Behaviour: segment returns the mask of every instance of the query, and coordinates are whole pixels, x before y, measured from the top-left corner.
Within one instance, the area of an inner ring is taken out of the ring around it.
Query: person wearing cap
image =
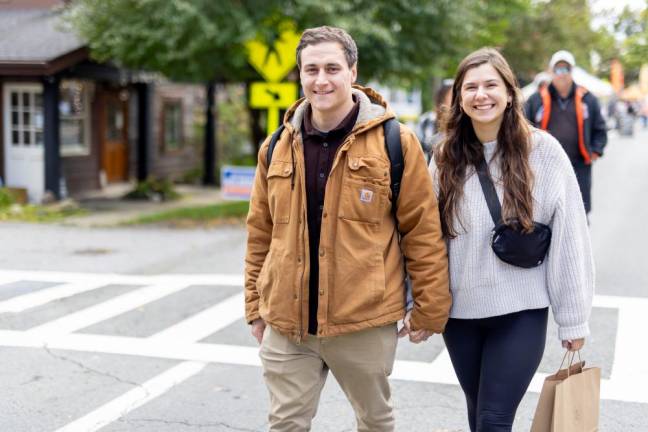
[[[525,115],[533,125],[550,133],[558,140],[569,157],[575,172],[581,192],[586,212],[590,213],[591,205],[592,163],[602,156],[607,140],[607,131],[598,100],[591,92],[575,83],[572,74],[575,63],[574,55],[562,49],[553,55],[549,63],[549,72],[551,76],[551,82],[548,87],[540,89],[529,98],[525,106]]]

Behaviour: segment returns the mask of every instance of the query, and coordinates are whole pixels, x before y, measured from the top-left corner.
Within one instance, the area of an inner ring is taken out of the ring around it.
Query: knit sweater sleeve
[[[592,305],[594,286],[594,264],[588,226],[582,199],[577,180],[567,156],[555,139],[546,133],[542,133],[542,138],[551,154],[545,167],[551,171],[553,195],[555,199],[553,215],[551,222],[552,236],[551,243],[547,258],[546,277],[549,296],[555,320],[559,327],[558,335],[561,340],[582,338],[589,335],[589,327],[588,323]]]

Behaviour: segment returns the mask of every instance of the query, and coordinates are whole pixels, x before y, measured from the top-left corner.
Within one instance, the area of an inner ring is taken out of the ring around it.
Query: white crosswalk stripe
[[[127,293],[23,331],[11,330],[0,330],[0,347],[27,347],[126,355],[177,360],[181,363],[59,430],[95,430],[169,390],[175,385],[198,373],[209,363],[220,363],[251,366],[260,366],[257,347],[198,342],[244,318],[244,301],[242,292],[222,300],[148,337],[138,337],[74,333],[79,330],[179,292],[193,285],[201,284],[242,287],[242,277],[229,275],[177,275],[155,276],[38,272],[20,272],[0,271],[0,294],[3,284],[24,280],[61,283],[55,286],[19,296],[0,302],[0,314],[19,314],[35,307],[112,284],[143,285]],[[593,303],[597,307],[618,309],[618,321],[614,361],[610,378],[602,380],[601,395],[603,399],[640,403],[648,403],[648,367],[640,340],[647,323],[648,299],[607,296],[596,296]],[[443,350],[432,362],[397,360],[391,378],[400,380],[454,385],[458,385],[447,351]],[[536,373],[529,390],[539,392],[546,374]]]

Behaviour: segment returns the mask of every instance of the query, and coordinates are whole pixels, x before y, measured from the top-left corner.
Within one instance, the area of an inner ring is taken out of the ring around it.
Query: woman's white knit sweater
[[[496,257],[490,246],[491,231],[494,226],[474,166],[467,170],[463,196],[459,206],[459,216],[463,226],[455,217],[455,227],[460,235],[448,241],[450,280],[453,302],[450,314],[452,318],[473,319],[497,316],[525,310],[551,306],[555,320],[559,326],[559,338],[563,340],[580,338],[589,335],[588,319],[590,315],[594,285],[594,266],[588,227],[581,195],[573,169],[566,154],[555,138],[543,131],[533,130],[532,135],[533,146],[529,158],[531,168],[534,174],[533,195],[533,217],[535,221],[550,225],[552,232],[551,244],[545,262],[536,268],[526,269],[507,264]],[[493,159],[497,142],[484,143],[484,152],[500,201],[503,196],[499,158]],[[430,170],[438,195],[437,168],[432,158]]]

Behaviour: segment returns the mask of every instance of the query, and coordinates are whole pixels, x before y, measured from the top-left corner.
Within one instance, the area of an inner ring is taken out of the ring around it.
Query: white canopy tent
[[[584,87],[596,96],[600,98],[607,99],[614,95],[614,90],[610,84],[590,74],[578,66],[575,66],[572,73],[574,81],[579,85]],[[522,88],[522,93],[525,100],[529,98],[536,90],[538,84],[536,79],[535,81]]]

